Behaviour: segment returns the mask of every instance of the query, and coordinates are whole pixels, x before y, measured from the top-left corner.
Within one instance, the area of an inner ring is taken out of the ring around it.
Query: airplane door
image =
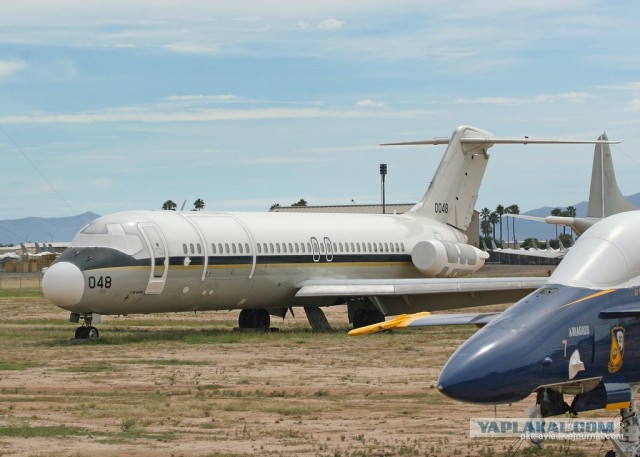
[[[160,230],[155,224],[149,223],[141,223],[139,226],[147,245],[150,255],[151,269],[148,284],[144,294],[159,294],[163,291],[166,281],[167,274],[169,269],[169,262],[167,244]]]
[[[317,238],[313,237],[311,239],[311,243],[313,259],[314,262],[319,262],[320,260],[320,247]]]
[[[326,250],[326,258],[327,262],[332,262],[333,258],[333,248],[331,240],[327,237],[324,237],[324,242]]]

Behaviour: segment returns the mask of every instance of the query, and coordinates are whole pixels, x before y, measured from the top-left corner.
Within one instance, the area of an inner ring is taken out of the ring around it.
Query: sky
[[[422,198],[446,146],[380,147],[379,143],[449,137],[457,125],[473,125],[497,135],[594,139],[603,132],[622,143],[612,148],[618,182],[625,195],[640,192],[637,176],[640,171],[640,35],[638,2],[522,0],[518,1],[359,0],[285,1],[58,0],[53,2],[0,0],[0,219],[71,216],[90,211],[101,214],[134,209],[159,209],[168,198],[190,210],[198,197],[205,201],[207,210],[266,211],[274,202],[286,206],[304,198],[310,205],[372,204],[380,202],[379,163],[387,163],[386,202],[409,203]],[[491,157],[480,191],[477,208],[518,204],[522,212],[542,206],[567,206],[588,199],[593,146],[497,145],[490,150]]]

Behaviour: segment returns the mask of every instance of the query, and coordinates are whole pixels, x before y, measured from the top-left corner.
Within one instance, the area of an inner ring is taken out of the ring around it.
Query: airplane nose
[[[68,262],[57,262],[50,266],[45,273],[42,282],[42,290],[47,299],[55,305],[62,308],[67,308],[76,305],[81,301],[84,290],[84,278],[82,273],[76,265]]]
[[[466,402],[491,404],[516,402],[528,396],[537,385],[536,373],[541,363],[541,357],[530,332],[522,327],[517,330],[487,327],[478,332],[468,340],[452,355],[443,368],[437,386],[442,393],[453,399]]]

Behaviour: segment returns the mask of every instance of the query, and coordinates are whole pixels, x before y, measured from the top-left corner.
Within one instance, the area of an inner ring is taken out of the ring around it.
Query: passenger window
[[[194,245],[193,243],[190,243],[190,250],[191,254],[195,254],[195,250]]]
[[[383,246],[382,242],[379,242],[378,244],[379,248],[379,252],[384,252],[383,250]]]
[[[311,243],[309,241],[307,244],[307,251],[310,253],[312,253]]]
[[[212,243],[211,246],[211,250],[212,254],[216,254],[216,248],[214,243]]]
[[[233,254],[236,254],[236,245],[235,243],[231,243],[233,244],[231,245]]]
[[[357,244],[356,242],[357,252],[360,253],[361,251],[361,246],[359,242]]]
[[[279,254],[281,251],[280,247],[280,243],[276,243],[276,252]]]
[[[201,243],[197,243],[197,250],[198,254],[202,254],[202,248],[200,244]]]
[[[333,252],[337,252],[338,251],[337,246],[337,245],[334,241],[333,246]]]
[[[401,251],[399,252],[405,252],[405,247],[403,243],[400,243]]]
[[[323,255],[324,253],[324,243],[321,243],[319,247],[320,247],[320,251]]]
[[[245,243],[245,251],[248,255],[250,252],[249,244],[247,243]]]
[[[186,243],[183,243],[183,250],[185,255],[188,254],[188,251]]]
[[[343,252],[343,245],[341,241],[339,244],[339,251],[342,252]]]
[[[225,250],[226,254],[230,254],[230,248],[228,243],[225,243]]]
[[[395,252],[394,249],[394,244],[392,243],[390,243],[390,249],[392,253]]]
[[[286,243],[283,243],[282,246],[283,253],[287,253],[287,247]]]
[[[296,255],[297,254],[300,252],[299,249],[299,245],[298,243],[294,243],[295,251]]]
[[[384,250],[385,252],[389,252],[389,248],[388,243],[385,242],[384,245]]]
[[[272,255],[275,251],[274,252],[274,247],[273,243],[269,243],[270,253],[272,253]]]
[[[291,253],[295,252],[293,250],[293,245],[290,243],[288,243],[289,252]]]
[[[375,242],[374,244],[373,242],[373,251],[377,253],[378,251],[378,247]]]
[[[351,252],[356,252],[356,250],[353,242],[350,243],[351,248]]]
[[[258,254],[261,254],[261,247],[260,243],[256,243],[257,251]]]

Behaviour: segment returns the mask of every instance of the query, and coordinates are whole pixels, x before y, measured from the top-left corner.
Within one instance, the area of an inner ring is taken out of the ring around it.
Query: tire
[[[89,327],[85,329],[87,329],[86,334],[87,334],[86,338],[89,339],[97,339],[99,338],[99,334],[98,329],[92,326]]]

